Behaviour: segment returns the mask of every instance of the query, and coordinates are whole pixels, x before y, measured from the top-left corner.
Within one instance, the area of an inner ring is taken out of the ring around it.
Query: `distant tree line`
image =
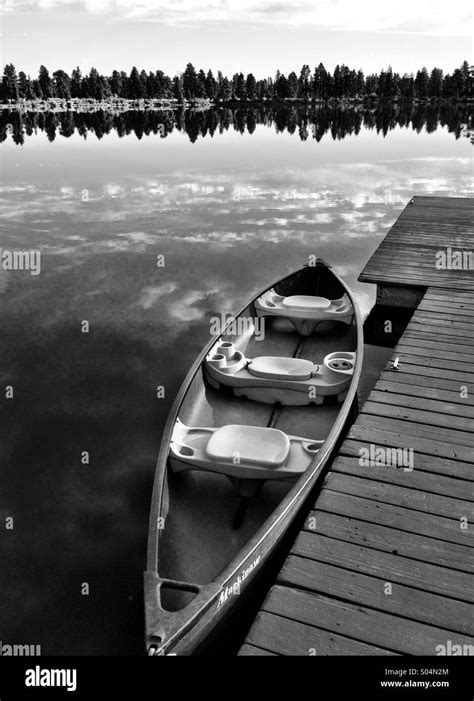
[[[129,74],[115,70],[108,76],[101,75],[94,67],[84,76],[78,66],[69,74],[62,70],[55,71],[51,74],[45,66],[41,65],[37,78],[31,78],[10,63],[5,66],[0,87],[0,102],[56,98],[89,98],[101,101],[113,98],[172,100],[179,102],[205,100],[216,103],[298,100],[305,101],[339,99],[363,100],[370,99],[407,101],[433,99],[462,100],[471,99],[474,70],[466,61],[451,74],[444,74],[440,68],[433,68],[430,73],[425,67],[412,74],[401,75],[389,68],[377,74],[365,75],[362,70],[356,71],[344,65],[337,65],[332,73],[321,63],[313,70],[305,63],[298,76],[294,71],[287,76],[278,70],[274,78],[256,79],[253,74],[235,73],[230,79],[218,71],[216,78],[211,71],[196,70],[190,62],[183,73],[172,78],[160,70],[147,72],[133,67]]]

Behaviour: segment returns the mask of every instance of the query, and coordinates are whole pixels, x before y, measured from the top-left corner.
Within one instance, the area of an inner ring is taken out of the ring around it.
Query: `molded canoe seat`
[[[247,465],[258,466],[278,467],[284,464],[288,457],[290,449],[290,442],[287,435],[281,431],[276,429],[242,425],[226,425],[216,430],[211,436],[205,449],[207,456],[216,462],[232,462],[237,454],[241,462]]]
[[[272,288],[265,293],[255,301],[257,316],[275,316],[285,318],[291,322],[302,336],[310,335],[322,321],[340,321],[349,325],[353,316],[353,308],[349,296],[345,293],[342,298],[333,300],[321,296],[301,295],[284,296],[280,295]]]
[[[331,301],[328,299],[323,297],[303,295],[296,295],[294,296],[283,297],[281,303],[285,309],[313,312],[331,308]]]
[[[263,356],[248,360],[241,351],[235,349],[232,343],[218,341],[204,359],[204,374],[210,385],[217,389],[223,386],[231,387],[235,395],[266,403],[280,403],[284,405],[307,405],[311,403],[322,404],[325,396],[337,396],[338,402],[343,400],[351,383],[355,365],[356,352],[337,351],[326,356],[322,365],[317,365],[306,359],[287,357]]]
[[[235,484],[243,483],[246,487],[247,492],[255,487],[248,487],[247,480],[256,481],[287,479],[295,479],[304,472],[324,442],[288,435],[279,429],[244,425],[226,425],[219,428],[194,428],[186,426],[177,418],[170,444],[170,465],[174,472],[186,470],[197,470],[213,472],[227,476]]]
[[[310,361],[304,359],[284,357],[262,356],[254,359],[248,363],[247,368],[250,373],[257,377],[277,379],[282,379],[287,377],[297,381],[307,380],[311,378],[312,373],[314,370],[314,364]]]

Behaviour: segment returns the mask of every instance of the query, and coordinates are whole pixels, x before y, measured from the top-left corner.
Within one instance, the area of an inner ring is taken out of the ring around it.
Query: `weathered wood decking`
[[[430,284],[392,356],[399,359],[399,370],[386,368],[376,384],[330,470],[310,514],[240,651],[240,655],[439,655],[443,645],[470,645],[474,654],[474,622],[472,617],[474,557],[473,518],[474,506],[474,271],[453,280],[449,270],[449,287],[436,284],[431,269],[414,266],[420,286]],[[448,211],[454,222],[474,210],[473,201],[449,200],[443,210],[440,198],[433,198],[436,212]],[[403,449],[407,467],[378,466],[373,460],[376,448],[383,448],[386,462],[389,448]],[[469,248],[474,237],[448,231],[437,245]],[[362,278],[381,283],[374,262],[383,277],[382,257],[378,255],[383,243],[365,269]],[[396,256],[389,258],[397,284],[412,284],[411,266],[396,265]],[[401,260],[413,260],[404,253],[409,247],[399,240]],[[422,198],[424,210],[429,211],[428,198]],[[462,212],[456,217],[453,201]],[[441,237],[441,228],[436,227],[436,236]]]
[[[470,270],[461,270],[451,267],[441,269],[435,265],[437,252],[451,249],[450,260],[455,265],[452,254],[458,251],[463,252],[474,252],[474,232],[473,228],[474,198],[425,197],[416,195],[409,203],[398,218],[383,241],[365,267],[359,279],[364,282],[406,287],[421,285],[462,290],[474,290],[474,268]]]

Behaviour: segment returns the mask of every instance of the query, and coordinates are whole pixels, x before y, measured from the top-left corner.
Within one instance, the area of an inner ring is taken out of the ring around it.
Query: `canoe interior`
[[[232,522],[240,499],[227,477],[200,471],[172,472],[167,464],[161,513],[166,519],[166,526],[159,534],[158,557],[158,575],[163,578],[200,585],[210,583],[237,554],[272,513],[292,486],[293,482],[267,481],[251,504],[241,527],[233,531]],[[322,406],[276,406],[253,401],[214,389],[204,380],[202,369],[198,369],[188,388],[177,415],[182,422],[191,427],[219,427],[231,423],[274,427],[290,434],[314,440],[325,440],[343,405],[330,400]],[[299,357],[321,364],[326,354],[339,350],[355,351],[357,343],[357,331],[355,321],[349,326],[343,323],[325,322],[319,326],[316,333],[309,337],[300,336],[288,320],[266,317],[264,338],[258,341],[250,330],[242,335],[223,335],[221,340],[229,340],[248,357],[269,355],[293,357],[297,353]],[[305,268],[274,287],[281,295],[302,294],[323,296],[332,299],[340,298],[346,291],[333,273],[325,266]],[[176,611],[187,605],[194,594],[162,586],[162,605],[165,610]],[[254,319],[255,313],[252,302],[239,316]]]

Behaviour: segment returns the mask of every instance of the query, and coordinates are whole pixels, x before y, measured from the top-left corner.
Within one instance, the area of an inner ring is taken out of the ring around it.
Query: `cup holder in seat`
[[[231,357],[227,359],[227,363],[228,365],[232,365],[239,362],[242,358],[243,356],[241,352],[237,351],[231,356]]]
[[[320,445],[315,443],[310,443],[305,446],[307,450],[311,452],[315,452],[319,450],[320,449]]]
[[[353,369],[354,365],[351,361],[343,358],[334,358],[328,362],[328,367],[334,370],[339,371],[348,371]]]
[[[192,457],[194,454],[194,450],[188,446],[184,445],[183,445],[179,447],[179,454],[180,454],[186,457]]]
[[[217,349],[217,354],[212,356],[212,360],[216,361],[220,361],[225,360],[227,367],[233,366],[241,361],[243,357],[243,355],[241,351],[235,349],[233,344],[229,342],[222,342]]]

